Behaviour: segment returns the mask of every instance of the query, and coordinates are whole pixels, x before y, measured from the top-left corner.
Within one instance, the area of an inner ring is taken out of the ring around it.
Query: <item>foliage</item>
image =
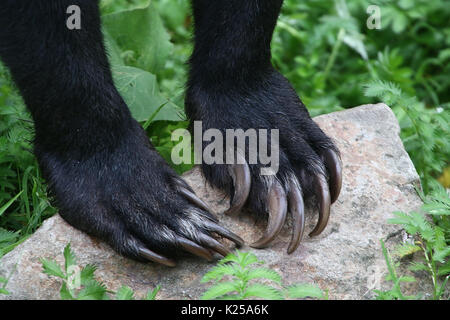
[[[11,81],[4,67],[0,63],[0,257],[12,249],[36,230],[44,219],[52,215],[56,211],[51,206],[46,196],[45,186],[40,174],[37,163],[31,152],[32,126],[29,114],[25,111],[25,107],[17,92],[12,86]]]
[[[2,277],[0,277],[0,286],[1,284],[0,291],[0,296],[1,294],[5,295],[9,295],[9,293],[6,288],[7,282],[8,282],[6,278]]]
[[[439,188],[430,195],[424,198],[425,203],[422,207],[422,212],[412,212],[408,214],[401,212],[394,212],[395,218],[388,220],[389,223],[401,225],[405,230],[414,240],[411,242],[407,242],[399,246],[396,251],[396,255],[400,258],[419,252],[423,255],[423,261],[414,263],[408,268],[412,271],[424,271],[430,276],[433,286],[433,299],[437,300],[442,298],[445,292],[446,286],[450,276],[450,227],[450,199],[447,193],[443,188]],[[389,272],[388,280],[393,281],[393,288],[389,291],[385,292],[377,291],[378,295],[377,299],[402,299],[415,298],[404,296],[401,292],[400,283],[407,281],[415,281],[414,277],[397,277],[394,265],[382,241],[383,251]]]
[[[276,271],[266,268],[252,265],[260,265],[264,263],[258,260],[256,256],[249,252],[241,252],[237,250],[234,254],[230,254],[218,262],[219,263],[203,276],[202,282],[211,282],[215,283],[200,297],[205,300],[216,299],[225,299],[242,300],[252,298],[279,300],[286,298],[310,298],[327,299],[327,294],[315,285],[305,284],[297,284],[286,287],[282,286],[282,278]],[[265,284],[269,282],[277,286]]]
[[[105,285],[94,278],[94,274],[96,270],[96,266],[89,264],[81,268],[76,265],[76,258],[70,247],[70,242],[64,249],[65,264],[62,268],[55,260],[41,259],[43,272],[50,276],[56,277],[62,280],[62,284],[60,290],[60,296],[62,300],[109,300],[113,298],[117,300],[134,300],[135,298],[133,290],[127,286],[123,286],[115,293],[107,289]],[[145,300],[154,300],[159,289],[159,286],[153,290],[148,292]]]
[[[235,254],[230,254],[221,260],[202,278],[202,282],[214,282],[214,285],[203,294],[202,299],[239,299],[258,298],[275,300],[287,298],[307,298],[328,299],[328,293],[323,291],[315,285],[305,284],[298,284],[285,287],[281,286],[282,279],[278,273],[268,268],[251,266],[263,264],[253,253],[236,251]],[[82,268],[78,267],[75,256],[69,244],[64,249],[65,264],[61,267],[56,261],[42,258],[43,273],[62,280],[60,291],[60,297],[64,300],[108,300],[113,298],[117,300],[135,300],[135,294],[131,288],[123,286],[116,292],[109,291],[105,285],[94,278],[96,266],[89,264]],[[144,300],[154,300],[161,286],[157,286],[154,290],[148,292]],[[0,282],[5,284],[0,290],[0,294],[9,294],[4,288],[7,280],[0,277]],[[276,288],[262,282],[272,281],[280,288]],[[229,277],[232,281],[221,281]]]
[[[450,155],[450,112],[443,112],[442,108],[426,108],[424,104],[418,101],[416,97],[412,97],[404,93],[399,86],[394,83],[380,80],[375,80],[365,85],[365,95],[371,97],[378,97],[382,101],[390,105],[396,114],[401,126],[401,137],[406,149],[411,155],[414,163],[423,183],[423,187],[426,192],[430,191],[431,185],[435,180],[432,178],[444,170]]]
[[[402,292],[400,284],[404,282],[414,282],[417,280],[413,277],[409,276],[398,276],[396,269],[400,264],[394,264],[388,251],[385,246],[384,241],[380,240],[383,252],[389,273],[386,277],[386,281],[393,281],[393,288],[387,291],[373,290],[377,295],[376,300],[409,300],[418,299],[420,296],[405,296]]]

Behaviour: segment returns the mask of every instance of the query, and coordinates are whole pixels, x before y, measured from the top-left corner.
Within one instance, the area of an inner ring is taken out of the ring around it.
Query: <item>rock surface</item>
[[[315,283],[323,289],[329,290],[329,299],[373,299],[373,289],[387,288],[384,278],[387,271],[379,240],[384,238],[391,247],[400,241],[400,227],[387,224],[392,212],[399,210],[408,212],[419,207],[421,202],[414,189],[414,184],[419,184],[419,177],[399,137],[399,125],[390,108],[383,104],[363,106],[318,117],[314,119],[326,133],[335,139],[341,151],[344,165],[344,176],[341,196],[332,207],[330,222],[324,232],[317,238],[305,237],[298,250],[293,255],[287,255],[286,251],[290,238],[290,228],[286,225],[281,234],[268,249],[258,250],[247,247],[241,249],[253,252],[271,268],[279,272],[283,277],[285,284],[304,283]],[[92,263],[98,266],[95,278],[104,282],[109,289],[116,290],[123,285],[129,285],[141,298],[150,289],[161,286],[157,299],[198,299],[210,284],[200,283],[200,279],[214,264],[191,258],[179,262],[175,269],[149,264],[137,263],[117,255],[105,244],[78,231],[67,224],[58,215],[46,220],[34,235],[0,260],[0,275],[10,277],[7,289],[11,292],[10,296],[0,296],[7,299],[59,299],[60,282],[42,273],[41,257],[54,259],[63,264],[63,248],[70,242],[81,266]],[[265,226],[256,224],[245,216],[229,218],[219,214],[227,208],[228,201],[223,195],[205,185],[199,170],[195,168],[183,176],[200,197],[206,201],[219,216],[223,224],[245,239],[247,244],[259,239]],[[317,220],[317,212],[308,210],[306,236]],[[411,292],[424,291],[415,284],[411,285]]]

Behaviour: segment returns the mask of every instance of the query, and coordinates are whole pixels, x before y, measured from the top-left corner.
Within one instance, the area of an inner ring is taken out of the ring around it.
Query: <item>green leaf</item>
[[[224,276],[229,275],[235,275],[236,271],[235,265],[231,264],[219,264],[212,268],[205,274],[201,280],[202,283],[208,282],[213,280],[220,281]]]
[[[373,290],[373,292],[377,294],[376,299],[377,300],[393,300],[397,298],[396,295],[395,297],[391,291],[387,291]]]
[[[447,283],[450,277],[450,276],[447,276],[444,280],[442,284],[440,286],[438,293],[438,297],[441,297],[444,293],[446,289]]]
[[[240,253],[239,251],[236,251],[236,254],[232,253],[230,253],[219,261],[218,264],[224,264],[232,262],[237,263],[239,264],[239,260],[237,255],[241,254]]]
[[[108,297],[106,297],[106,288],[103,284],[96,282],[92,282],[83,289],[78,293],[77,300],[103,300]]]
[[[152,291],[149,290],[145,299],[146,300],[155,300],[156,298],[156,296],[159,291],[161,287],[159,285]]]
[[[429,270],[427,266],[423,263],[419,262],[415,262],[410,265],[409,270],[414,271],[427,271]]]
[[[438,275],[440,276],[449,275],[450,273],[450,260],[448,261],[443,265],[439,267]]]
[[[373,80],[363,85],[364,89],[364,94],[368,97],[375,97],[382,98],[386,96],[388,94],[390,94],[394,96],[399,96],[402,94],[401,90],[398,85],[393,83],[380,80]]]
[[[65,267],[66,273],[71,265],[72,266],[76,265],[76,259],[74,253],[72,252],[70,243],[68,243],[64,249],[65,265]]]
[[[67,283],[63,283],[61,288],[60,291],[60,296],[62,300],[74,300],[74,298],[72,294],[68,288],[66,284]]]
[[[262,263],[262,261],[259,261],[256,256],[253,253],[249,252],[237,252],[237,259],[239,264],[244,268],[252,264],[258,263]]]
[[[402,13],[398,12],[398,13],[393,21],[392,25],[394,33],[401,33],[405,29],[408,24],[408,20],[406,16]]]
[[[271,280],[277,283],[281,283],[282,280],[280,275],[275,271],[267,268],[256,268],[249,271],[246,278],[248,280],[260,278],[264,279]]]
[[[397,280],[400,282],[416,282],[416,279],[414,277],[410,276],[402,276]]]
[[[181,110],[171,102],[164,98],[160,92],[155,75],[137,68],[124,66],[113,67],[113,74],[116,87],[126,102],[133,116],[137,121],[144,122],[153,116],[155,120],[165,120],[178,121],[182,119],[180,114]],[[155,116],[155,113],[162,104],[163,106]]]
[[[64,273],[61,268],[55,261],[42,258],[41,261],[41,262],[43,266],[43,272],[51,276],[55,276],[64,279],[66,279],[66,275]]]
[[[12,243],[16,241],[19,235],[19,231],[15,232],[9,231],[2,228],[0,228],[0,244],[2,244],[2,246]]]
[[[153,2],[149,2],[147,6],[105,15],[102,18],[103,25],[107,32],[115,41],[122,51],[131,51],[135,54],[134,59],[130,64],[134,66],[153,73],[160,71],[165,66],[166,60],[173,47],[170,41],[169,35],[165,29],[156,8],[154,7]]]
[[[15,196],[11,199],[5,204],[1,207],[0,208],[0,216],[2,216],[5,211],[10,207],[15,200],[17,200],[18,197],[22,194],[23,190],[20,192]]]
[[[116,299],[119,300],[134,300],[134,293],[132,289],[130,287],[126,286],[122,286],[117,292],[116,295]]]
[[[446,202],[448,201],[446,198],[445,200],[441,200],[442,202],[436,200],[432,202],[424,204],[422,207],[422,209],[430,214],[435,215],[450,215],[450,203],[444,203],[443,201],[447,200]]]
[[[81,270],[80,275],[80,279],[81,285],[85,285],[93,281],[94,281],[94,274],[97,268],[95,265],[89,264],[88,264]]]
[[[441,250],[435,250],[434,253],[432,257],[433,261],[438,261],[442,263],[446,262],[445,261],[445,258],[450,255],[450,246],[447,247]]]
[[[363,59],[366,60],[368,59],[368,55],[364,44],[362,40],[363,38],[362,34],[356,33],[347,33],[342,37],[342,41],[357,52],[359,54],[360,54]]]
[[[204,293],[201,298],[203,300],[209,300],[219,298],[224,295],[237,291],[238,291],[239,287],[237,283],[235,282],[222,282],[213,286]]]
[[[247,287],[243,296],[243,298],[253,297],[271,300],[281,300],[284,298],[280,291],[270,286],[258,283],[251,285]]]
[[[320,288],[315,285],[309,284],[297,284],[295,285],[289,286],[287,289],[289,298],[315,298],[322,299],[326,297],[324,293]]]
[[[0,294],[7,295],[11,294],[4,288],[0,288]]]
[[[395,254],[401,258],[412,254],[421,250],[421,249],[419,246],[407,243],[405,243],[396,248]]]

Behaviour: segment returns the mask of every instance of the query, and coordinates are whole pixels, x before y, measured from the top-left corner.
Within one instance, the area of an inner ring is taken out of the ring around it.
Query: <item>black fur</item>
[[[288,180],[292,177],[297,177],[306,196],[312,195],[314,190],[314,174],[327,176],[327,172],[321,156],[322,152],[327,149],[337,150],[333,143],[311,119],[305,107],[287,80],[273,68],[271,62],[270,43],[283,0],[227,0],[202,0],[194,2],[193,8],[195,24],[195,47],[190,63],[191,68],[186,99],[186,113],[191,120],[203,120],[203,131],[212,128],[223,129],[233,128],[280,129],[280,167],[277,176],[288,192]],[[251,191],[246,206],[254,213],[265,216],[267,209],[268,182],[260,175],[260,165],[251,165],[252,183]],[[211,165],[203,164],[202,168],[206,179],[213,185],[233,196],[233,183],[226,165]]]
[[[199,243],[199,235],[212,233],[207,224],[213,220],[208,213],[192,206],[177,190],[176,184],[180,179],[155,151],[138,123],[133,120],[125,103],[114,86],[101,35],[98,0],[1,0],[0,5],[0,57],[9,69],[35,121],[35,153],[62,217],[75,227],[106,240],[119,252],[132,258],[139,259],[138,247],[144,246],[164,255],[175,256],[181,251],[175,236],[182,236]],[[190,62],[191,67],[186,100],[186,111],[191,121],[202,120],[204,129],[211,128],[280,128],[281,158],[280,170],[277,176],[281,182],[293,175],[300,179],[306,191],[312,188],[311,175],[315,173],[327,175],[321,157],[322,150],[335,147],[310,118],[307,111],[286,79],[273,68],[270,62],[270,41],[283,0],[192,0],[195,23],[195,49]],[[267,189],[257,170],[259,165],[252,165],[252,189],[247,203],[249,208],[258,213],[266,212]],[[231,194],[233,190],[232,182],[224,165],[203,165],[204,173],[209,182]],[[82,30],[66,29],[66,10],[69,5],[78,5],[82,12]]]

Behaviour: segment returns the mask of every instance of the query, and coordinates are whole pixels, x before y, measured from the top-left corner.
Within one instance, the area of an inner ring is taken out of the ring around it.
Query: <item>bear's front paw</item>
[[[316,226],[309,236],[319,235],[326,227],[330,213],[330,206],[338,198],[342,183],[342,167],[338,149],[310,117],[305,107],[286,79],[275,70],[258,83],[249,83],[245,86],[225,88],[211,84],[207,86],[191,83],[186,100],[186,111],[191,122],[201,121],[203,135],[207,134],[209,129],[218,129],[222,137],[231,137],[226,132],[231,129],[233,134],[232,154],[242,154],[243,161],[229,162],[202,163],[202,170],[207,180],[214,186],[224,191],[231,197],[231,208],[225,213],[234,213],[246,208],[258,216],[268,217],[268,226],[262,238],[250,246],[262,248],[270,244],[280,232],[286,220],[287,212],[291,213],[294,222],[292,238],[287,253],[295,251],[301,240],[304,228],[304,197],[315,196],[318,204],[319,218]],[[226,157],[231,142],[225,139],[222,149],[216,145],[215,152],[220,149]],[[270,154],[275,163],[269,163],[270,169],[264,159]],[[237,140],[245,141],[245,148],[238,147]],[[203,154],[211,148],[204,142]],[[211,156],[217,159],[217,154]],[[272,136],[271,132],[277,133]]]
[[[244,240],[218,224],[218,219],[213,216],[205,203],[196,196],[194,192],[165,162],[149,143],[144,134],[137,129],[137,133],[118,142],[115,149],[96,153],[83,159],[69,159],[44,150],[37,145],[37,155],[44,173],[49,183],[49,188],[57,203],[62,217],[74,227],[105,240],[118,252],[128,257],[141,261],[149,260],[168,266],[175,266],[174,258],[180,254],[186,252],[211,260],[215,251],[223,256],[229,253],[229,249],[217,240],[217,236],[226,238],[241,246]]]

